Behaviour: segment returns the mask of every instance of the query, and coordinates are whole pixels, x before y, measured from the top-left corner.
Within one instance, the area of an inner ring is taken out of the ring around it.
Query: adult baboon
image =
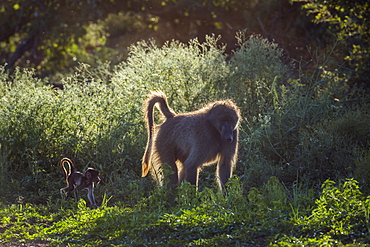
[[[150,169],[153,177],[161,185],[164,178],[162,164],[168,164],[172,169],[174,173],[167,176],[170,180],[167,188],[175,184],[181,183],[184,179],[194,185],[198,186],[198,176],[199,172],[203,166],[212,164],[217,162],[217,180],[221,190],[232,174],[237,159],[238,139],[238,126],[240,119],[240,112],[238,107],[230,100],[216,101],[196,111],[180,114],[176,114],[168,105],[166,97],[163,92],[160,91],[151,93],[146,101],[145,110],[145,116],[147,124],[148,136],[148,140],[142,163],[142,177],[145,177]],[[153,109],[156,104],[166,119],[160,126],[154,126]]]

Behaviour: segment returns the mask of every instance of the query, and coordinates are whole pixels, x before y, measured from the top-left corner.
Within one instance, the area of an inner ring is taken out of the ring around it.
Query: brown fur
[[[97,207],[93,192],[94,188],[94,184],[100,182],[99,171],[93,168],[89,168],[83,173],[76,171],[75,170],[73,162],[68,158],[64,158],[60,161],[60,165],[64,172],[65,180],[67,184],[67,187],[60,189],[62,197],[66,194],[68,195],[73,192],[77,200],[76,190],[88,189],[88,198],[90,202],[91,206]],[[68,173],[65,167],[66,162],[68,166]]]
[[[231,176],[237,159],[238,139],[238,126],[240,119],[240,112],[237,106],[230,100],[217,101],[209,104],[203,108],[196,111],[180,114],[176,114],[168,105],[166,97],[164,93],[160,91],[154,92],[148,97],[145,107],[145,114],[148,132],[148,140],[142,163],[142,176],[145,177],[150,169],[153,177],[161,184],[164,178],[162,164],[167,163],[175,173],[168,176],[170,180],[168,187],[182,182],[184,179],[194,185],[198,185],[198,174],[201,168],[206,165],[210,165],[217,162],[217,177],[221,190]],[[162,124],[156,127],[154,124],[153,111],[156,104],[166,119]]]

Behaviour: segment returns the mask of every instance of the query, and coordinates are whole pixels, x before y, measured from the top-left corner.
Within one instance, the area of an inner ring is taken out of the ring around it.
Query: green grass
[[[1,235],[2,243],[30,243],[36,241],[56,246],[131,246],[146,245],[150,246],[199,245],[243,246],[250,245],[296,246],[300,244],[322,245],[328,243],[336,246],[357,244],[366,246],[370,231],[370,197],[363,196],[355,180],[347,180],[340,186],[329,180],[324,183],[319,200],[312,199],[305,203],[306,192],[296,190],[293,196],[301,198],[295,206],[289,196],[290,192],[273,176],[266,185],[259,189],[255,188],[244,195],[239,179],[232,180],[228,185],[228,195],[223,195],[210,189],[190,194],[179,193],[173,199],[168,199],[167,194],[163,189],[157,189],[149,196],[131,207],[121,204],[110,206],[104,205],[97,209],[87,208],[83,200],[72,204],[60,201],[54,204],[36,206],[31,204],[1,205],[0,215]],[[184,183],[179,189],[194,191],[194,187]]]

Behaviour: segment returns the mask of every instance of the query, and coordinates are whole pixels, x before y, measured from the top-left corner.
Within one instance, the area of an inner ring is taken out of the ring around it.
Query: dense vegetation
[[[293,245],[301,243],[341,244],[368,243],[370,199],[361,193],[369,193],[370,172],[369,161],[369,129],[368,98],[359,91],[352,93],[352,97],[341,98],[338,86],[341,82],[337,74],[321,69],[309,74],[299,71],[305,83],[291,77],[293,64],[282,60],[284,52],[274,44],[259,36],[244,37],[243,33],[237,33],[238,49],[233,52],[231,60],[227,61],[223,46],[219,45],[215,36],[209,36],[204,44],[192,39],[187,45],[174,41],[159,47],[154,41],[142,41],[131,47],[129,59],[110,70],[108,64],[102,63],[94,69],[82,63],[73,76],[63,78],[64,90],[47,87],[47,81],[35,78],[32,72],[20,69],[10,75],[2,69],[1,84],[0,134],[1,138],[1,186],[2,190],[1,233],[3,241],[31,241],[60,245],[154,245],[165,242],[169,245],[207,244],[267,245]],[[218,193],[213,179],[214,167],[207,168],[201,173],[200,192],[184,184],[175,200],[169,200],[165,191],[155,187],[151,179],[139,179],[141,158],[146,139],[142,113],[142,103],[149,90],[160,89],[167,93],[170,103],[178,112],[193,110],[212,100],[231,97],[240,106],[243,116],[238,167],[225,195]],[[64,155],[72,158],[80,169],[90,165],[101,170],[103,181],[96,189],[96,195],[103,207],[91,211],[82,199],[77,205],[71,201],[65,202],[60,199],[59,190],[63,185],[61,169],[56,164]],[[328,54],[314,61],[319,67],[331,58]],[[339,181],[337,186],[327,178]]]
[[[369,31],[368,27],[369,5],[366,1],[333,1],[313,0],[271,1],[198,0],[189,5],[189,0],[88,1],[85,5],[77,1],[35,0],[10,0],[0,4],[0,91],[0,245],[79,246],[299,246],[370,246],[370,158]],[[170,198],[167,191],[156,186],[151,178],[141,178],[141,160],[147,139],[142,108],[148,92],[159,89],[165,92],[172,107],[179,113],[194,110],[213,100],[232,98],[241,109],[242,117],[237,168],[224,193],[219,192],[214,177],[215,167],[205,167],[200,175],[199,192],[186,182]],[[102,181],[96,186],[95,196],[101,207],[94,209],[87,207],[85,192],[81,192],[79,201],[61,199],[59,189],[65,186],[62,170],[57,163],[64,157],[70,157],[79,171],[91,166],[100,170]],[[127,42],[142,39],[125,50]],[[307,17],[301,6],[313,15]],[[247,27],[246,31],[234,33]]]
[[[222,195],[209,188],[194,194],[195,188],[185,183],[180,188],[180,195],[170,202],[165,191],[159,189],[133,206],[129,207],[120,203],[113,206],[107,206],[110,202],[105,197],[102,207],[94,210],[87,209],[84,201],[80,200],[77,206],[69,207],[64,204],[51,204],[35,207],[29,204],[12,205],[1,210],[0,214],[3,227],[2,242],[16,241],[42,245],[73,246],[192,246],[231,246],[300,246],[304,245],[343,246],[367,246],[369,237],[369,222],[370,198],[363,197],[355,180],[347,180],[341,185],[335,185],[333,181],[328,180],[323,185],[321,196],[313,204],[312,193],[296,188],[290,192],[273,176],[266,185],[259,189],[255,188],[244,194],[239,180],[235,179],[229,183],[227,195]]]

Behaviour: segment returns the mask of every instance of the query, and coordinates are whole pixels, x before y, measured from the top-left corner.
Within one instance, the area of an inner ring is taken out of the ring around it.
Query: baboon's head
[[[85,175],[89,182],[92,183],[99,183],[101,180],[99,176],[99,171],[93,168],[89,168],[85,171]]]
[[[230,100],[225,100],[227,101],[222,101],[216,102],[210,110],[208,119],[217,130],[220,134],[222,142],[232,143],[234,140],[234,136],[233,132],[238,126],[240,118],[240,112],[237,106]]]

